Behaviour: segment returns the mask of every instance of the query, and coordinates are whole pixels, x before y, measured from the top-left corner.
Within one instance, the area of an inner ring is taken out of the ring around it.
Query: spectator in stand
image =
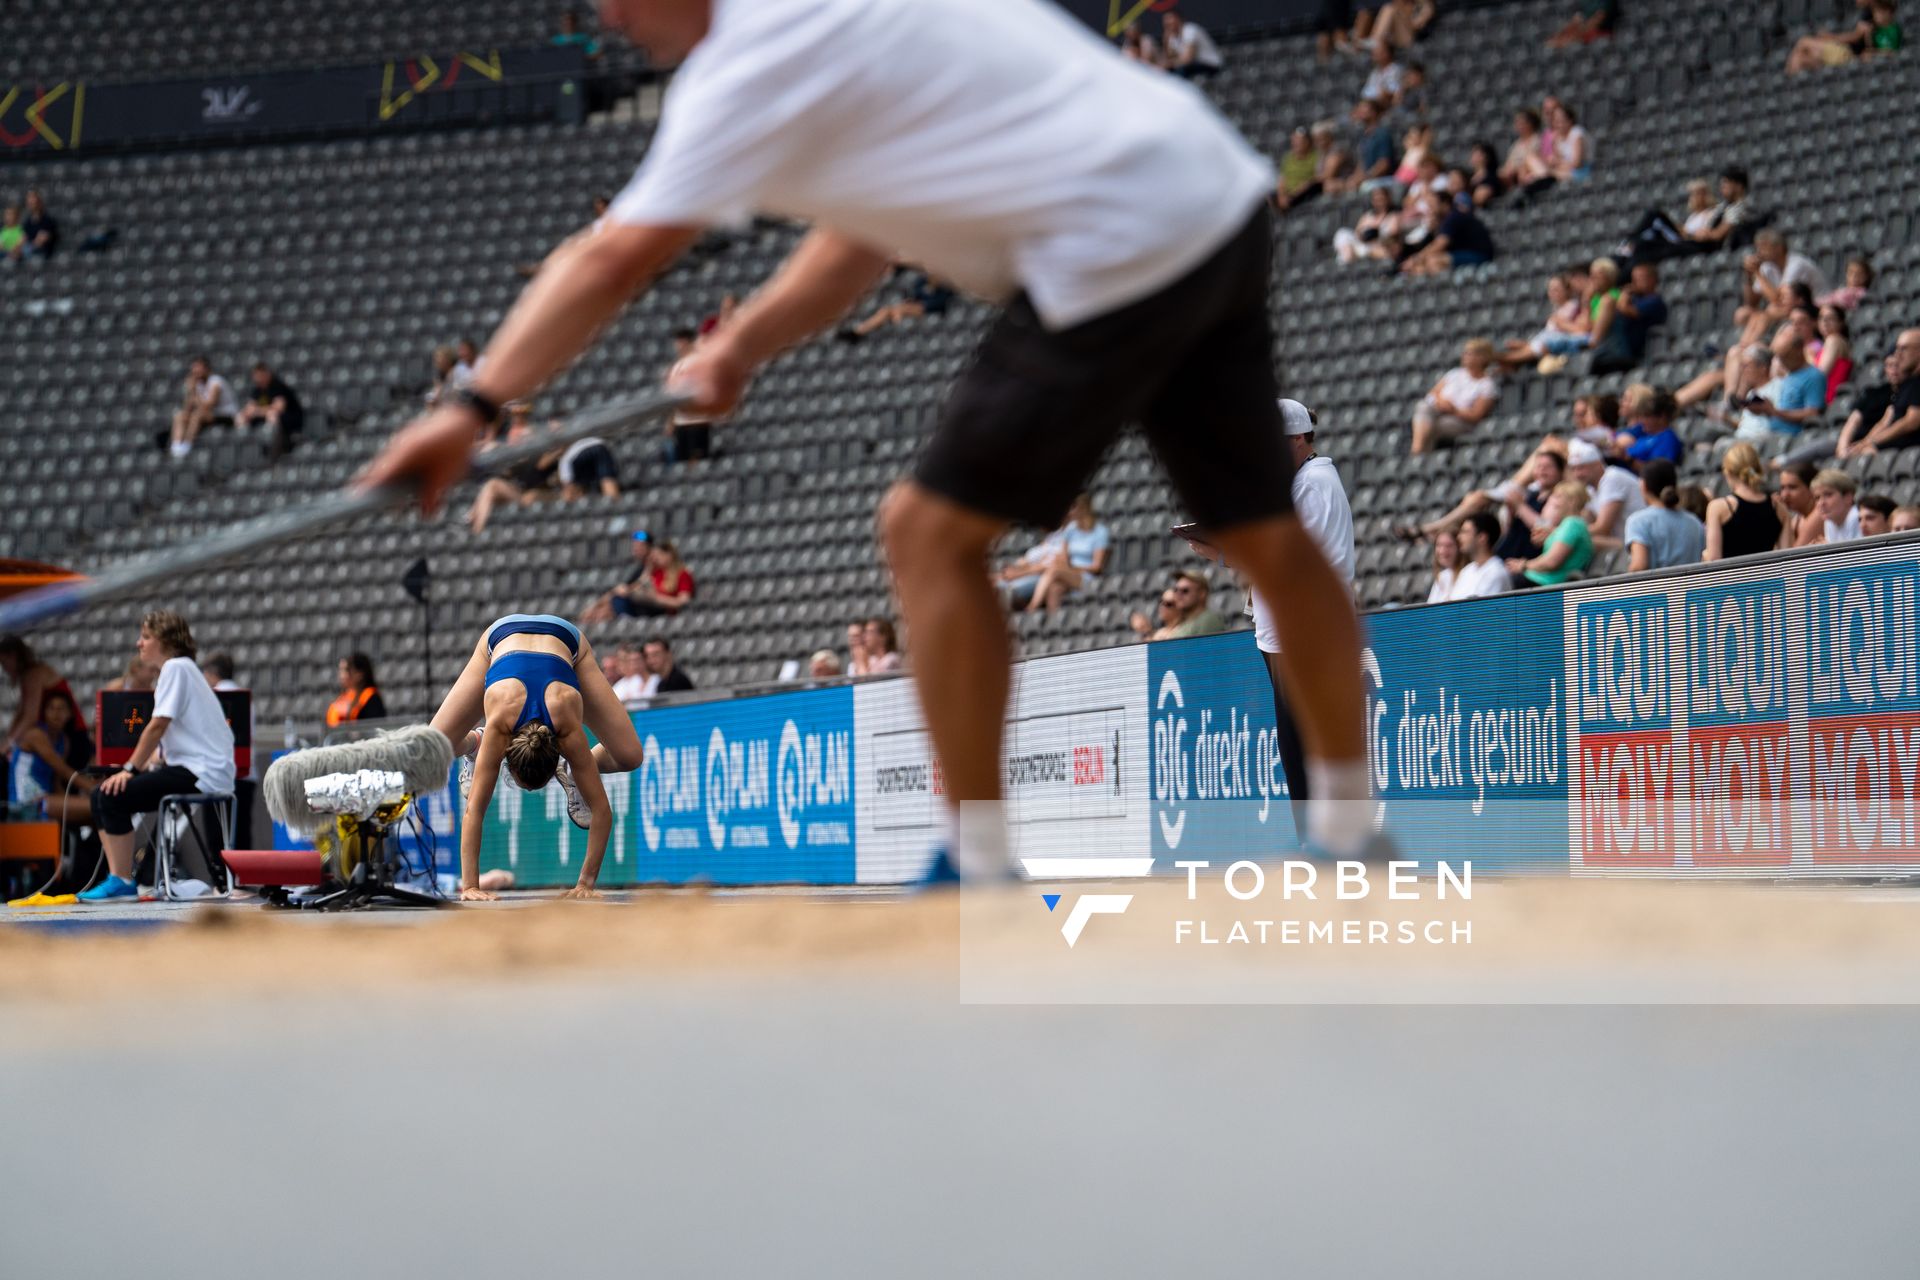
[[[1314,124],[1311,129],[1314,147],[1321,157],[1319,183],[1323,193],[1330,196],[1343,194],[1358,189],[1360,177],[1353,150],[1342,140],[1334,120],[1322,120]]]
[[[1587,130],[1579,124],[1575,112],[1563,102],[1555,102],[1555,115],[1548,120],[1553,140],[1552,151],[1547,155],[1548,169],[1558,182],[1584,182],[1590,177],[1594,158],[1593,140]]]
[[[1335,51],[1346,52],[1352,48],[1348,33],[1353,23],[1351,0],[1320,0],[1315,26],[1317,59],[1322,64],[1327,63]]]
[[[1620,373],[1636,368],[1645,357],[1648,336],[1652,329],[1664,325],[1668,315],[1667,305],[1660,294],[1657,268],[1652,263],[1643,262],[1633,265],[1627,288],[1616,296],[1603,300],[1593,319],[1589,373],[1595,375]]]
[[[1617,302],[1622,292],[1618,285],[1618,268],[1611,258],[1597,258],[1587,268],[1587,282],[1581,299],[1588,318],[1589,346],[1593,342],[1592,334],[1604,309]],[[1551,376],[1562,371],[1571,358],[1566,354],[1548,354],[1540,359],[1536,370],[1543,375]]]
[[[1370,190],[1372,185],[1384,183],[1390,184],[1399,160],[1391,128],[1385,123],[1386,108],[1383,104],[1369,99],[1364,99],[1353,107],[1352,118],[1357,130],[1355,146],[1361,190]]]
[[[1864,255],[1857,254],[1848,258],[1845,270],[1845,284],[1818,297],[1815,302],[1820,306],[1834,306],[1846,311],[1854,310],[1869,294],[1875,274],[1871,260]]]
[[[642,650],[642,657],[649,683],[648,696],[694,690],[695,685],[686,672],[678,667],[669,643],[666,639],[656,636],[645,641]]]
[[[1568,442],[1561,442],[1550,436],[1543,442],[1543,446],[1561,448],[1573,440],[1583,440],[1609,454],[1614,452],[1624,409],[1621,400],[1609,392],[1575,398],[1571,414],[1573,429]]]
[[[1282,212],[1311,199],[1322,192],[1321,171],[1322,157],[1316,148],[1314,136],[1307,127],[1293,128],[1289,138],[1289,146],[1279,163],[1279,179],[1275,196],[1276,207]]]
[[[1902,505],[1895,509],[1891,518],[1889,532],[1895,534],[1920,530],[1920,506]]]
[[[904,278],[906,282],[904,295],[900,300],[880,307],[856,325],[841,329],[836,336],[842,341],[857,343],[881,328],[928,316],[944,316],[955,298],[955,290],[951,285],[925,272],[900,266],[896,268],[896,279]]]
[[[1454,530],[1442,529],[1433,535],[1433,553],[1432,564],[1434,575],[1428,597],[1427,603],[1441,603],[1450,599],[1457,576],[1461,554],[1460,540]]]
[[[1808,425],[1818,421],[1827,404],[1825,376],[1818,367],[1808,364],[1803,343],[1790,325],[1781,327],[1772,344],[1773,367],[1781,372],[1746,396],[1735,436],[1755,444],[1767,456],[1785,453]]]
[[[1590,321],[1582,299],[1574,292],[1570,277],[1558,271],[1547,279],[1546,290],[1550,310],[1540,330],[1528,340],[1509,339],[1496,359],[1503,370],[1512,371],[1535,365],[1546,355],[1569,355],[1585,348],[1590,340]]]
[[[218,699],[194,663],[196,649],[187,623],[176,613],[155,610],[142,619],[139,640],[140,656],[161,666],[151,716],[125,767],[101,781],[92,796],[94,825],[100,832],[109,874],[99,885],[78,895],[89,902],[135,898],[133,817],[154,810],[165,796],[188,793],[233,794],[235,781],[234,738]]]
[[[1861,537],[1876,537],[1892,532],[1891,520],[1898,504],[1890,497],[1882,494],[1860,495],[1856,503],[1859,527]]]
[[[1583,511],[1593,540],[1602,545],[1620,545],[1625,523],[1644,506],[1645,500],[1639,478],[1631,470],[1609,463],[1594,445],[1576,440],[1568,446],[1569,476],[1591,493],[1591,504]]]
[[[1547,41],[1548,47],[1555,49],[1590,43],[1613,34],[1619,15],[1619,0],[1578,0],[1576,11]]]
[[[1779,490],[1775,496],[1776,508],[1784,525],[1780,546],[1784,548],[1817,545],[1822,539],[1824,531],[1822,519],[1813,495],[1812,484],[1820,470],[1811,462],[1795,462],[1781,467]],[[1730,456],[1741,447],[1736,445]]]
[[[847,631],[850,659],[847,670],[850,675],[859,676],[893,673],[902,669],[903,660],[894,626],[888,619],[878,616],[849,624]]]
[[[614,667],[606,672],[615,695],[624,703],[637,701],[650,695],[652,689],[641,646],[629,641],[620,644],[610,657]]]
[[[1511,588],[1511,575],[1496,549],[1503,535],[1498,519],[1491,512],[1479,511],[1465,516],[1461,521],[1456,535],[1460,548],[1460,563],[1455,575],[1449,600],[1458,601],[1497,595]]]
[[[1337,259],[1341,265],[1351,265],[1365,261],[1384,260],[1391,261],[1398,257],[1402,216],[1396,206],[1389,186],[1379,184],[1367,192],[1368,206],[1353,228],[1341,228],[1335,233],[1334,246]]]
[[[1788,318],[1792,307],[1799,299],[1790,288],[1795,285],[1805,286],[1808,300],[1827,291],[1827,281],[1815,263],[1805,256],[1790,250],[1786,237],[1774,228],[1764,228],[1755,235],[1753,251],[1743,259],[1742,305],[1735,312],[1735,322],[1745,327],[1741,342],[1750,343],[1762,341],[1767,333]]]
[[[614,616],[639,617],[674,616],[690,603],[695,593],[694,579],[681,560],[674,544],[666,539],[655,540],[645,531],[636,531],[631,538],[631,551],[635,564],[625,580],[597,598],[582,615],[582,621],[597,625],[610,621]]]
[[[1837,469],[1824,469],[1815,474],[1811,487],[1816,513],[1822,525],[1822,542],[1830,544],[1856,540],[1862,536],[1860,514],[1856,503],[1857,483],[1851,475]]]
[[[1223,68],[1223,59],[1219,47],[1210,35],[1200,24],[1181,18],[1177,12],[1170,10],[1163,15],[1162,48],[1163,65],[1169,72],[1187,79],[1203,79],[1216,74]]]
[[[1157,42],[1145,33],[1140,24],[1136,22],[1128,27],[1121,37],[1120,52],[1123,58],[1157,70],[1161,69]]]
[[[812,680],[827,680],[840,678],[844,673],[842,662],[837,653],[829,649],[822,649],[813,653],[808,660],[808,678]]]
[[[24,256],[25,235],[20,205],[8,204],[0,214],[0,261],[10,265],[18,263]]]
[[[1403,85],[1404,72],[1393,47],[1385,42],[1375,42],[1370,47],[1371,69],[1361,89],[1360,99],[1397,105]]]
[[[1160,597],[1159,626],[1151,624],[1142,613],[1136,612],[1130,618],[1130,627],[1146,640],[1153,641],[1217,634],[1225,630],[1225,620],[1209,606],[1210,584],[1204,574],[1183,568],[1174,573],[1170,584]]]
[[[1630,464],[1638,466],[1644,480],[1649,464],[1659,460],[1676,465],[1684,456],[1686,447],[1672,427],[1677,407],[1672,393],[1654,388],[1642,401],[1634,420],[1616,436],[1615,448]]]
[[[1662,458],[1647,462],[1640,475],[1646,505],[1627,519],[1625,540],[1629,550],[1631,571],[1636,572],[1700,563],[1706,546],[1706,531],[1700,520],[1682,509],[1675,464]]]
[[[1427,394],[1413,416],[1411,453],[1417,455],[1430,451],[1437,443],[1454,441],[1468,434],[1491,413],[1498,402],[1500,391],[1492,372],[1494,353],[1491,342],[1476,338],[1464,345],[1461,365],[1445,374]]]
[[[1789,75],[1822,68],[1836,67],[1861,58],[1899,51],[1903,45],[1903,32],[1896,18],[1895,0],[1856,0],[1862,15],[1852,28],[1844,31],[1828,31],[1800,37],[1791,50],[1785,68]]]
[[[590,64],[599,61],[602,56],[602,47],[598,37],[581,29],[578,13],[570,9],[561,13],[558,32],[549,38],[549,44],[557,48],[579,47]]]
[[[1559,448],[1544,446],[1537,450],[1511,480],[1490,489],[1470,492],[1450,512],[1422,526],[1405,526],[1395,531],[1400,538],[1411,541],[1424,537],[1437,537],[1441,531],[1454,529],[1470,515],[1506,510],[1508,522],[1504,531],[1497,530],[1494,554],[1500,558],[1519,554],[1531,544],[1532,533],[1549,494],[1566,478],[1567,458]],[[1462,552],[1470,557],[1471,549],[1463,539]]]
[[[450,392],[468,386],[471,381],[471,368],[461,365],[454,347],[442,344],[432,351],[433,380],[425,398],[429,406],[438,405],[443,397]]]
[[[527,508],[557,489],[559,464],[565,449],[557,447],[511,469],[506,475],[490,477],[483,483],[466,515],[471,533],[480,534],[486,527],[496,506],[508,502]],[[505,437],[509,444],[519,444],[532,436],[531,405],[526,402],[517,402],[508,408],[509,424]]]
[[[1492,237],[1485,225],[1474,213],[1470,194],[1462,193],[1453,197],[1450,206],[1437,206],[1428,216],[1429,236],[1420,251],[1403,264],[1401,270],[1408,275],[1425,276],[1444,274],[1454,269],[1485,265],[1494,259],[1496,251]]]
[[[244,430],[256,423],[263,424],[271,433],[274,455],[279,456],[291,450],[304,426],[304,410],[296,392],[264,362],[256,362],[251,371],[251,389],[248,401],[240,407],[235,419],[236,427]]]
[[[1589,525],[1579,514],[1589,502],[1589,488],[1576,480],[1568,480],[1555,487],[1548,499],[1535,532],[1538,554],[1512,557],[1506,563],[1514,588],[1559,585],[1583,572],[1592,561],[1595,549]]]
[[[1425,203],[1423,198],[1436,192],[1444,167],[1432,148],[1434,132],[1432,125],[1416,121],[1408,127],[1403,137],[1403,144],[1398,163],[1391,176],[1391,186],[1406,200],[1406,207],[1424,214]]]
[[[621,492],[618,464],[608,444],[602,438],[589,436],[573,442],[562,451],[556,465],[556,474],[561,486],[561,498],[564,503],[578,501],[590,491],[596,491],[604,498],[618,497]]]
[[[1521,191],[1523,199],[1541,194],[1556,184],[1543,144],[1542,122],[1538,113],[1530,108],[1523,108],[1515,113],[1513,120],[1515,139],[1508,151],[1499,175],[1506,186]]]
[[[10,753],[18,747],[26,731],[42,719],[41,702],[48,693],[63,692],[76,708],[76,722],[83,733],[87,731],[85,716],[77,713],[78,705],[66,680],[52,665],[39,657],[29,642],[21,636],[10,634],[0,638],[0,673],[4,673],[17,692],[17,701],[0,754]]]
[[[83,772],[93,759],[93,746],[71,693],[52,688],[42,698],[38,720],[24,731],[12,763],[12,803],[35,805],[39,818],[79,825],[91,823],[91,794],[98,780]]]
[[[385,719],[388,713],[377,685],[373,662],[366,653],[355,651],[341,658],[337,665],[339,694],[326,710],[327,726],[334,727],[356,721]]]
[[[29,189],[25,195],[25,213],[21,224],[22,234],[20,250],[22,260],[43,260],[53,257],[59,245],[60,231],[58,222],[47,208],[42,193],[36,189]]]
[[[145,692],[154,690],[159,674],[158,666],[149,662],[138,651],[130,658],[121,675],[101,685],[101,691],[114,692],[128,691]]]
[[[1471,148],[1465,188],[1476,208],[1486,208],[1499,199],[1506,189],[1500,170],[1500,160],[1492,143],[1481,141]]]
[[[1051,556],[1041,565],[1039,577],[1032,590],[1027,612],[1056,611],[1067,598],[1093,589],[1110,562],[1112,537],[1108,527],[1097,520],[1090,494],[1083,492],[1076,497],[1069,510],[1067,521],[1058,532],[1059,544]]]
[[[1920,443],[1920,328],[1902,331],[1886,361],[1889,392],[1884,408],[1869,418],[1864,408],[1849,417],[1835,451],[1840,458],[1867,456],[1887,450],[1903,448]]]
[[[1403,115],[1424,120],[1428,117],[1430,106],[1430,95],[1424,63],[1407,59],[1403,64],[1402,83],[1396,104],[1397,108]]]
[[[1820,306],[1812,320],[1813,335],[1809,336],[1803,326],[1799,330],[1806,343],[1807,356],[1826,376],[1826,403],[1831,406],[1841,387],[1848,383],[1855,368],[1849,323],[1845,310],[1832,304]],[[1805,313],[1796,310],[1796,322]]]
[[[215,692],[238,690],[243,687],[236,680],[236,666],[231,654],[221,652],[208,655],[201,663],[201,672]]]
[[[1717,251],[1748,217],[1746,171],[1732,166],[1720,178],[1720,200],[1716,203],[1706,179],[1693,179],[1687,186],[1687,215],[1678,226],[1661,210],[1650,210],[1615,250],[1613,255],[1625,265]]]
[[[232,426],[239,412],[239,405],[233,389],[226,379],[213,371],[208,357],[201,355],[191,360],[188,377],[184,383],[180,408],[173,415],[169,437],[171,458],[177,462],[189,456],[199,434],[210,426]]]

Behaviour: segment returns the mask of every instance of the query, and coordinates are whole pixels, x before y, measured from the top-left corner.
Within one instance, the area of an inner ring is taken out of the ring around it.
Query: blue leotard
[[[579,682],[571,662],[554,654],[535,651],[515,651],[493,659],[485,675],[485,688],[508,679],[520,680],[527,696],[515,729],[535,720],[552,728],[550,712],[546,704],[546,690],[551,683],[558,682],[578,690]],[[579,657],[582,641],[578,628],[571,622],[553,615],[516,615],[504,616],[488,629],[487,642],[489,653],[506,637],[518,634],[533,634],[549,636],[567,641],[575,661]]]

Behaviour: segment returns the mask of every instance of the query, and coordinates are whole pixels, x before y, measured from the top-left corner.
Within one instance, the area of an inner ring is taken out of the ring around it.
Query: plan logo
[[[1033,857],[1021,859],[1029,876],[1037,880],[1106,880],[1144,877],[1151,874],[1154,859],[1150,857]],[[1093,915],[1122,915],[1132,903],[1133,894],[1089,893],[1076,896],[1063,921],[1060,930],[1069,948],[1075,947]],[[1040,896],[1050,914],[1056,911],[1064,895],[1059,893],[1044,893]]]

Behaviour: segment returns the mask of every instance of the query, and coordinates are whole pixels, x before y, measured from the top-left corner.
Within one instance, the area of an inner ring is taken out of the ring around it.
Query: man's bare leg
[[[896,484],[882,505],[879,525],[906,623],[911,631],[918,696],[951,806],[1001,800],[1001,749],[1011,673],[1007,621],[987,568],[990,549],[1006,528],[1006,521],[970,510],[909,480]],[[963,875],[1000,874],[1007,854],[1004,831],[981,830],[977,841],[971,828],[950,852]]]
[[[1263,598],[1271,602],[1280,641],[1287,699],[1297,714],[1313,780],[1310,807],[1312,839],[1338,857],[1360,852],[1370,834],[1360,626],[1350,593],[1298,519],[1288,516],[1261,520],[1214,532],[1212,538],[1231,564],[1251,578]]]

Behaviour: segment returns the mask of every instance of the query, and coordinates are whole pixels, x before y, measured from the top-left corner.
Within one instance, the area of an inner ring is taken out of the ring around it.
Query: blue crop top
[[[550,712],[546,704],[546,691],[551,683],[563,683],[578,690],[579,684],[572,665],[557,655],[542,652],[518,651],[502,655],[493,661],[486,673],[485,688],[510,678],[521,681],[527,691],[522,711],[514,726],[516,730],[532,720],[552,727]]]

